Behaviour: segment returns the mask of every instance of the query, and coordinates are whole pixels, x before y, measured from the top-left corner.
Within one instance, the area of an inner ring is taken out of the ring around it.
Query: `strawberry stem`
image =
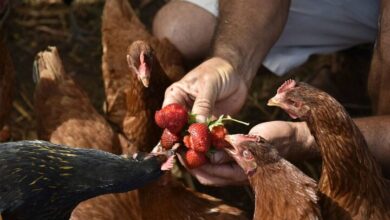
[[[208,126],[211,131],[213,129],[211,128],[222,125],[223,127],[224,123],[222,122],[227,121],[231,121],[248,126],[249,126],[249,123],[248,123],[235,119],[228,115],[225,118],[225,115],[221,115],[218,119],[213,121],[209,121]]]
[[[221,121],[231,121],[236,122],[240,124],[242,124],[248,126],[249,126],[250,123],[249,123],[232,118],[230,115],[227,115],[224,119],[223,117]]]

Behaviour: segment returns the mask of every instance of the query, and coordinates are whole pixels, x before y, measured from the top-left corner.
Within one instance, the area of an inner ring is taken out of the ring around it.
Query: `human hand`
[[[258,135],[268,140],[271,144],[275,146],[281,156],[289,160],[300,160],[309,158],[318,155],[315,141],[308,128],[305,122],[270,121],[259,124],[252,128],[249,133],[254,135]],[[247,177],[243,170],[238,166],[228,154],[223,151],[218,151],[210,157],[210,163],[204,165],[196,169],[188,169],[191,174],[197,178],[199,182],[205,185],[223,186],[226,185],[238,185],[248,183]],[[185,164],[182,158],[179,156],[180,163]]]
[[[216,117],[222,114],[234,114],[238,112],[244,103],[247,93],[248,88],[241,76],[235,73],[231,65],[222,58],[215,57],[207,60],[191,71],[179,81],[171,85],[166,91],[163,106],[173,103],[178,103],[187,107],[187,109],[192,109],[192,113],[197,114],[197,121],[205,122],[207,117],[212,116]],[[207,185],[213,185],[217,186],[228,185],[235,185],[247,182],[247,177],[239,166],[223,151],[218,151],[210,157],[210,162],[197,169],[188,169],[189,172],[198,179],[200,183]],[[183,158],[179,156],[181,163],[185,166]]]
[[[311,158],[318,155],[318,151],[316,147],[316,142],[305,122],[297,122],[275,121],[261,123],[255,126],[250,130],[249,134],[257,135],[261,136],[270,142],[274,146],[275,146],[281,156],[289,160],[293,161]]]
[[[192,113],[197,114],[197,121],[201,122],[205,122],[208,116],[218,116],[222,114],[234,114],[238,112],[244,104],[248,89],[242,78],[238,73],[237,75],[229,62],[221,58],[213,57],[201,64],[191,71],[179,81],[172,84],[166,91],[163,106],[173,103],[178,103],[187,107],[187,109],[192,109]]]
[[[238,185],[248,184],[248,179],[246,175],[242,169],[224,150],[218,150],[209,157],[210,162],[203,165],[195,169],[189,169],[186,165],[184,154],[179,154],[178,157],[179,160],[188,171],[192,175],[203,185],[219,186]]]

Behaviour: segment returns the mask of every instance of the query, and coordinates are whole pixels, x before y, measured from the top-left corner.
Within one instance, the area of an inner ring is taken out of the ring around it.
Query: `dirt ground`
[[[86,33],[81,37],[75,38],[70,28],[69,17],[69,8],[60,2],[52,3],[48,0],[40,4],[24,3],[15,4],[5,24],[5,30],[7,45],[10,50],[16,70],[15,99],[13,103],[14,108],[11,115],[13,140],[36,139],[35,124],[32,99],[33,101],[34,83],[32,77],[32,63],[36,54],[50,45],[58,47],[66,69],[87,92],[92,100],[95,107],[101,112],[104,94],[103,85],[101,74],[101,59],[102,53],[100,28],[102,11],[104,2],[100,0],[88,1],[80,1],[73,5],[79,25]],[[363,45],[331,55],[314,56],[303,66],[282,77],[278,77],[263,69],[257,75],[245,106],[238,118],[254,125],[260,122],[272,120],[289,120],[286,114],[275,108],[270,108],[265,105],[267,99],[275,92],[277,87],[286,79],[292,77],[296,79],[314,83],[333,94],[347,109],[354,116],[362,116],[369,115],[371,111],[366,89],[366,84],[372,45]],[[205,187],[196,184],[197,190],[206,191],[251,212],[252,207],[248,205],[251,199],[251,194],[249,189],[230,187],[227,194],[225,189]],[[133,0],[132,3],[143,21],[150,27],[154,13],[167,1],[142,0]],[[314,162],[302,162],[297,165],[314,177],[318,177],[319,160]],[[246,132],[249,128],[240,127],[231,127],[232,132]]]

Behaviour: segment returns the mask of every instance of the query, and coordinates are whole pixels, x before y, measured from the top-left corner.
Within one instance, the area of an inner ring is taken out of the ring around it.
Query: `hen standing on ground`
[[[123,150],[133,152],[138,148],[139,150],[148,150],[157,143],[162,131],[156,127],[152,119],[155,111],[161,107],[165,90],[172,82],[181,78],[184,73],[181,56],[174,46],[167,41],[160,42],[149,33],[140,21],[129,4],[127,0],[107,0],[104,7],[102,25],[103,60],[102,61],[103,74],[106,96],[106,113],[110,121],[117,125],[124,133],[128,139],[130,144],[129,149]],[[159,61],[165,72],[158,72],[151,66],[149,67],[154,69],[148,86],[140,82],[137,75],[132,69],[130,71],[126,59],[127,49],[130,44],[137,40],[142,40],[148,43],[154,50],[154,54]],[[159,81],[156,79],[167,78],[171,80]],[[146,147],[146,149],[139,149]]]
[[[233,146],[225,149],[236,161],[248,175],[251,186],[255,193],[255,207],[254,220],[269,219],[295,219],[293,220],[306,219],[315,220],[322,219],[317,196],[317,185],[314,180],[310,178],[289,162],[278,155],[277,150],[264,139],[258,136],[244,135],[236,134],[238,135],[227,135],[226,140]]]
[[[282,85],[278,90],[275,96],[269,100],[268,105],[278,106],[285,110],[292,118],[299,118],[306,121],[320,149],[323,161],[323,165],[319,188],[322,194],[322,214],[325,219],[390,219],[390,183],[382,175],[380,166],[371,154],[364,138],[360,131],[342,106],[333,98],[326,93],[312,87],[304,83],[297,83],[293,80],[289,80]]]
[[[38,135],[40,139],[48,140],[54,143],[65,144],[69,146],[92,147],[109,152],[119,154],[120,152],[119,142],[116,134],[105,120],[94,108],[85,92],[66,74],[56,48],[49,48],[49,50],[38,54],[35,66],[35,78],[37,82],[35,93],[35,109],[38,125]],[[72,215],[73,220],[93,219],[91,215],[84,215],[84,211],[88,210],[92,212],[95,219],[139,219],[139,211],[137,208],[137,190],[126,193],[111,194],[97,197],[81,203],[75,210]]]
[[[150,151],[152,146],[158,142],[162,132],[153,121],[155,111],[161,107],[165,90],[171,82],[180,78],[184,72],[182,68],[180,55],[169,42],[160,42],[149,34],[139,20],[126,0],[107,0],[104,8],[102,28],[103,42],[103,71],[107,100],[106,109],[109,119],[121,128],[130,142],[130,150],[122,149],[125,153],[140,150]],[[138,200],[132,200],[140,204],[133,209],[140,208],[142,219],[148,220],[157,218],[162,220],[193,219],[245,219],[244,215],[240,210],[229,206],[217,199],[210,196],[192,191],[186,188],[169,174],[167,174],[157,182],[138,190]],[[131,43],[129,51],[125,51]],[[130,66],[126,62],[126,56]]]

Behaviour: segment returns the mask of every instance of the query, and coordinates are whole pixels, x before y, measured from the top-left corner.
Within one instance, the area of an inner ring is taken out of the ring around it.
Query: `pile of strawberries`
[[[216,120],[208,122],[207,124],[195,122],[195,115],[192,115],[187,112],[186,108],[179,104],[174,103],[169,105],[168,105],[155,113],[155,121],[158,126],[164,129],[160,142],[163,148],[167,149],[171,149],[175,143],[183,143],[187,148],[185,155],[185,159],[188,167],[191,169],[201,166],[207,162],[207,156],[210,151],[214,149],[223,149],[230,144],[224,139],[226,134],[228,133],[222,122],[225,120],[232,120],[229,116],[227,117],[222,116]]]

